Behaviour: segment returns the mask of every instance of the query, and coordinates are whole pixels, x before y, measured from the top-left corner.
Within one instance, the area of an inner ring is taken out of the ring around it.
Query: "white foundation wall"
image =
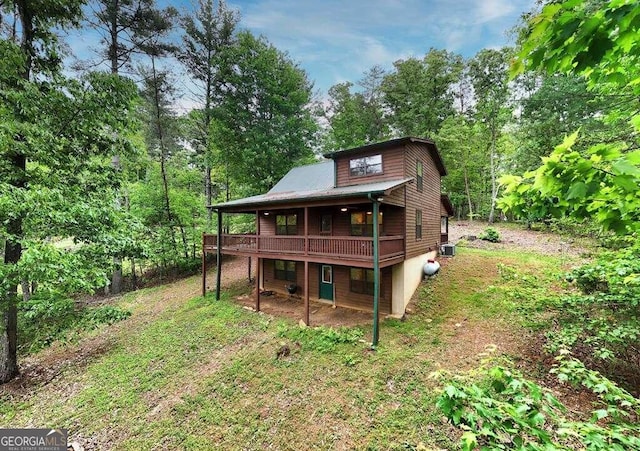
[[[437,251],[433,251],[407,260],[392,267],[392,316],[402,316],[407,305],[423,278],[423,267],[428,259],[435,259],[437,255]]]

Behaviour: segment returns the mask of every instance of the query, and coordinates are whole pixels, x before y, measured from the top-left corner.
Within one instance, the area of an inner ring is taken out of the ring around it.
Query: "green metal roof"
[[[334,183],[334,161],[326,161],[319,163],[297,167],[290,170],[268,193],[269,194],[296,191],[303,191],[328,189],[333,187]]]
[[[348,198],[365,196],[370,193],[379,195],[399,187],[413,180],[413,178],[407,178],[334,188],[334,162],[330,161],[293,168],[268,193],[222,203],[210,207],[214,209],[229,209],[263,207],[273,204],[283,204],[298,201]]]

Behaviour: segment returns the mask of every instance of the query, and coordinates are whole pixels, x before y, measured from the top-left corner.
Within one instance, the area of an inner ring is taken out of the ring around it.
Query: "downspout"
[[[378,345],[379,337],[379,307],[380,287],[379,272],[380,268],[379,261],[379,202],[377,198],[375,200],[372,196],[373,193],[368,193],[367,197],[372,201],[373,207],[373,262],[374,284],[373,315],[373,329],[372,348],[374,348]]]

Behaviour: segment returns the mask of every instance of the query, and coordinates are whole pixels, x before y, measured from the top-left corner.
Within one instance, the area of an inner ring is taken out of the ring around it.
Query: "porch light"
[[[371,211],[367,211],[366,214],[368,215],[372,215],[372,212]]]
[[[348,210],[348,208],[347,207],[343,207],[339,210],[342,212],[347,212]]]
[[[270,212],[264,212],[265,217],[266,216],[270,215]]]

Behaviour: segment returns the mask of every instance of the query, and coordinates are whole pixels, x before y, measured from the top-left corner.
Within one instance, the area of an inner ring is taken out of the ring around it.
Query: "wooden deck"
[[[244,234],[222,234],[221,239],[222,253],[236,255],[257,256],[261,258],[269,258],[324,262],[339,262],[343,264],[356,263],[362,266],[370,266],[373,262],[373,239],[369,237],[333,236],[262,235]],[[379,242],[380,262],[394,263],[403,259],[405,250],[404,236],[382,236]],[[217,236],[204,234],[204,252],[215,252],[217,248]]]

